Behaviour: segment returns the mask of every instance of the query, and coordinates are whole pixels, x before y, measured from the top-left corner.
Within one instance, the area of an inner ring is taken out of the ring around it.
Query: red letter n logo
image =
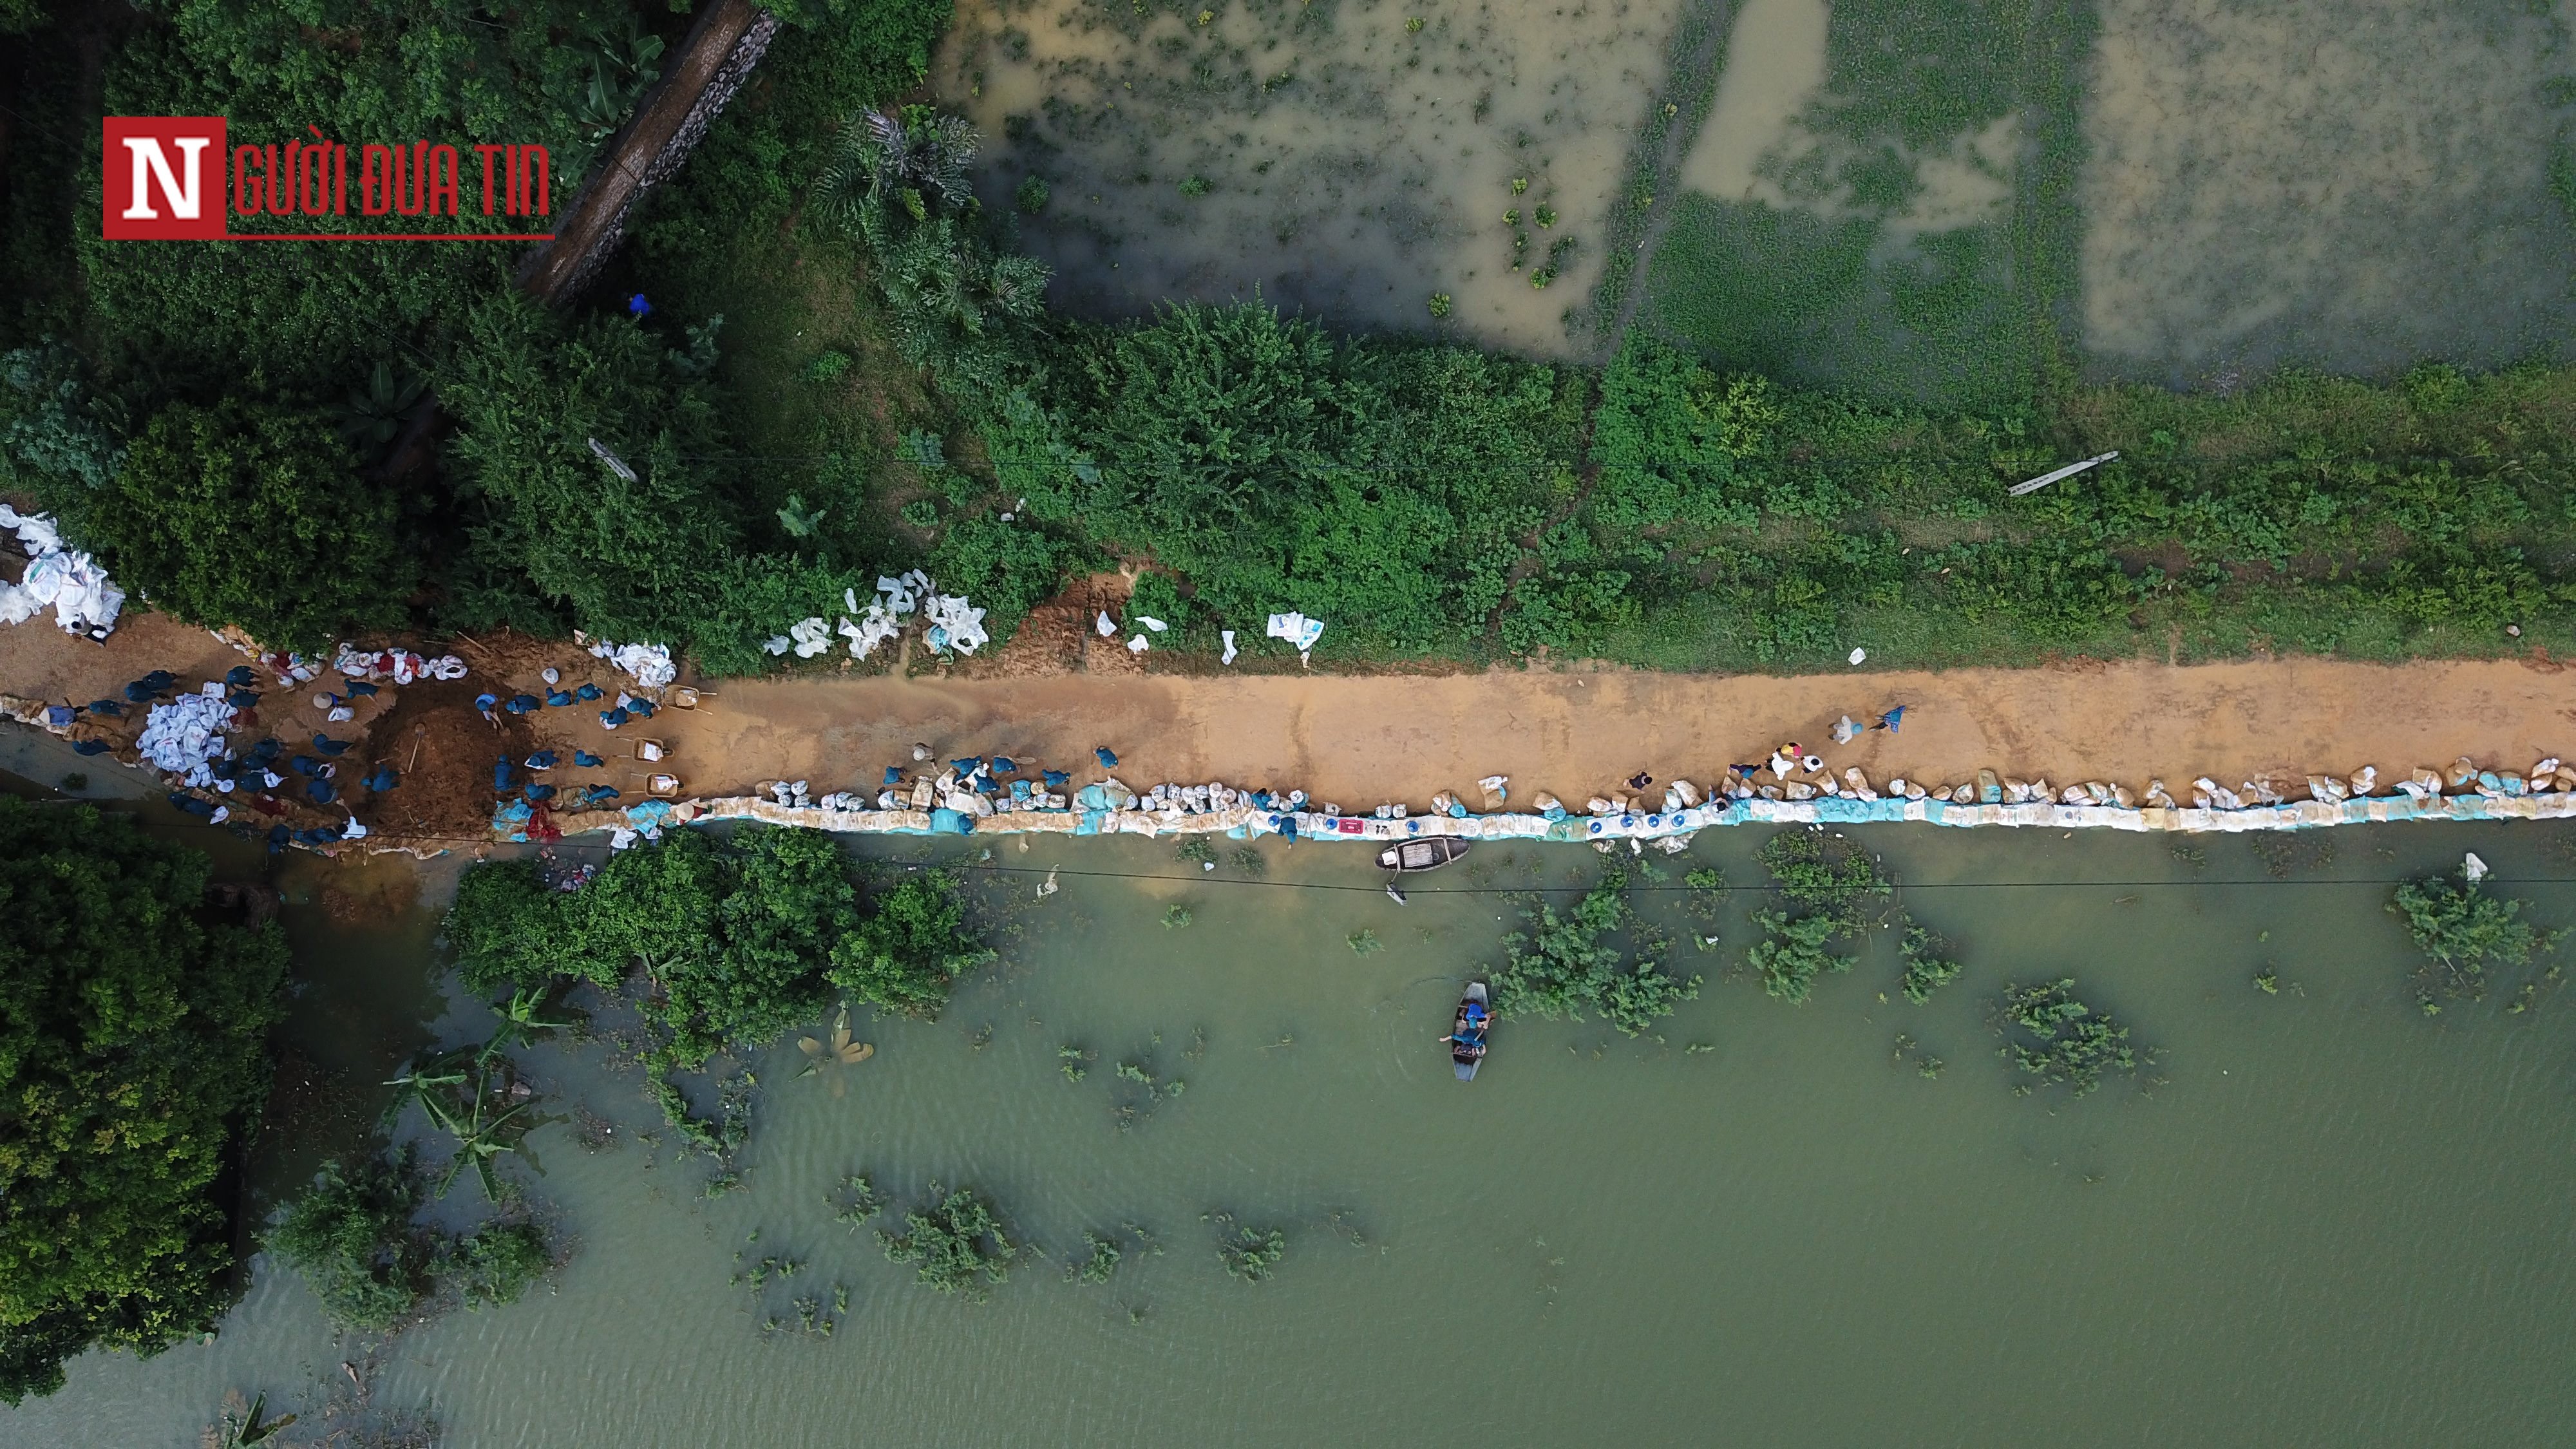
[[[221,117],[108,117],[104,119],[102,236],[107,239],[220,239],[226,235],[226,200],[224,193],[226,120]]]

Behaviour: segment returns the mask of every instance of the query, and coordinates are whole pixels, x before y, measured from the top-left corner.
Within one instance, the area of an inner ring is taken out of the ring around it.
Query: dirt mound
[[[370,829],[389,837],[487,838],[494,799],[492,776],[495,760],[505,753],[513,760],[524,760],[534,747],[532,733],[522,718],[504,713],[498,730],[474,707],[482,686],[470,678],[464,681],[419,683],[399,690],[393,708],[372,725],[365,746],[370,758],[353,773],[344,767],[344,777],[363,778],[381,764],[390,765],[400,777],[394,790],[369,796],[357,813]]]

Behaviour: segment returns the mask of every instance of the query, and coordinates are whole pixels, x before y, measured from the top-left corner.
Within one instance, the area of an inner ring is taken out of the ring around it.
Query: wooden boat
[[[1469,842],[1449,837],[1428,837],[1405,841],[1381,851],[1377,861],[1382,868],[1402,872],[1426,871],[1449,863],[1468,853]]]
[[[1476,981],[1468,983],[1460,1001],[1451,1034],[1443,1040],[1450,1044],[1457,1080],[1472,1081],[1486,1051],[1490,1020],[1486,983]]]

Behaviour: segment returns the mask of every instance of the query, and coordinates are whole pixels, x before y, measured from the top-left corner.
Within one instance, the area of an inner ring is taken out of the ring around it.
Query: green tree
[[[421,1188],[408,1152],[389,1154],[370,1150],[326,1162],[316,1179],[290,1201],[264,1242],[280,1260],[302,1274],[332,1320],[352,1328],[381,1334],[400,1326],[424,1298],[431,1257],[431,1242],[410,1221],[421,1204]]]
[[[946,1002],[955,978],[992,961],[994,954],[966,925],[960,881],[950,872],[936,871],[908,877],[873,902],[872,909],[831,947],[829,979],[835,985],[882,1008],[928,1019],[935,1018]]]
[[[94,1345],[152,1352],[213,1325],[232,1258],[226,1207],[215,1189],[245,1119],[261,1105],[268,1085],[267,1029],[280,1017],[287,945],[274,924],[254,929],[202,921],[199,909],[212,868],[204,855],[151,840],[126,820],[83,807],[50,809],[0,797],[0,1098],[9,1108],[0,1118],[0,1401],[59,1388],[63,1359]]]
[[[117,577],[146,594],[155,606],[195,624],[236,624],[267,645],[306,650],[325,648],[344,630],[397,625],[417,576],[416,553],[401,541],[399,501],[357,477],[350,452],[326,412],[228,398],[209,407],[177,402],[156,415],[130,447],[112,484],[61,499],[78,540],[95,550]]]
[[[460,623],[513,622],[542,626],[562,619],[612,638],[686,638],[709,573],[736,550],[740,523],[710,460],[723,453],[712,391],[702,379],[681,377],[671,352],[628,317],[605,315],[568,323],[513,294],[480,306],[438,395],[458,426],[449,446],[466,518],[472,580],[457,602]]]
[[[2445,1000],[2483,998],[2488,967],[2517,968],[2527,965],[2536,953],[2553,948],[2563,933],[2537,930],[2518,918],[2524,903],[2486,895],[2480,882],[2463,877],[2457,884],[2439,876],[2399,884],[2388,908],[2403,918],[2425,959],[2414,973],[2419,1003],[2428,1015],[2437,1013]]]

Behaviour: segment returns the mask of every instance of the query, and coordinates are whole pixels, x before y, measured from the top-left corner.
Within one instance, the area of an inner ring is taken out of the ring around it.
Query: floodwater
[[[558,1113],[579,1103],[623,1125],[594,1153],[558,1121],[529,1140],[545,1172],[523,1178],[580,1247],[551,1294],[434,1322],[380,1349],[332,1336],[300,1283],[263,1265],[214,1345],[78,1361],[62,1394],[0,1415],[0,1441],[123,1449],[192,1445],[226,1390],[269,1391],[271,1409],[319,1408],[363,1362],[374,1409],[432,1415],[453,1447],[1426,1443],[1464,1432],[1488,1444],[2550,1445],[2576,1414],[2576,1000],[2554,989],[2518,1016],[2498,997],[2427,1020],[2412,1007],[2387,882],[2482,854],[2546,925],[2576,921],[2568,835],[2550,828],[2398,826],[2272,841],[2205,839],[2197,865],[2158,839],[1877,828],[1906,910],[1952,939],[1968,971],[1926,1007],[1902,1002],[1887,940],[1797,1009],[1716,973],[1741,958],[1749,891],[1723,911],[1706,993],[1642,1043],[1591,1024],[1509,1023],[1474,1084],[1452,1081],[1438,1037],[1462,976],[1496,957],[1506,887],[1588,880],[1592,853],[1491,846],[1390,903],[1361,851],[1266,843],[1266,880],[1197,872],[1155,842],[1089,840],[964,852],[1022,934],[937,1023],[862,1022],[877,1049],[837,1099],[785,1046],[753,1063],[765,1086],[740,1188],[709,1201],[704,1163],[648,1142],[650,1110],[597,1046],[536,1048],[528,1062]],[[419,887],[342,886],[382,908],[373,927],[317,929],[314,905],[294,906],[308,994],[377,1003],[375,1022],[300,1008],[298,1035],[341,1039],[354,1069],[429,1031],[427,928],[437,874]],[[974,1186],[1047,1253],[977,1304],[934,1295],[831,1217],[829,1194],[853,1170],[905,1205],[942,1186]],[[2152,1091],[2118,1079],[2090,1098],[2016,1097],[1983,1019],[2001,985],[2062,975],[2163,1053]],[[1220,1271],[1209,1212],[1288,1235],[1274,1279],[1245,1285]],[[1083,1234],[1135,1223],[1160,1243],[1099,1285],[1065,1281]],[[1758,832],[1709,831],[1683,860],[1753,883]],[[837,1284],[850,1307],[829,1339],[761,1326]],[[737,1253],[801,1258],[807,1274],[759,1293],[731,1283]],[[1117,1062],[1187,1087],[1149,1107]],[[1677,934],[1692,928],[1669,891],[1643,897]],[[1064,1048],[1096,1054],[1079,1083],[1058,1070]],[[1034,884],[1053,865],[1074,873],[1043,903]],[[462,1009],[435,1028],[452,1040],[475,1028]]]
[[[2387,371],[2431,356],[2487,366],[2564,345],[2575,322],[2576,233],[2550,179],[2566,153],[2569,47],[2557,13],[2513,0],[2272,0],[2105,0],[2086,128],[2091,153],[2082,186],[2083,345],[2127,374],[2180,384],[2221,384],[2285,361],[2349,372]]]
[[[1683,0],[1481,0],[1437,7],[1396,0],[1218,0],[1166,8],[1115,0],[964,0],[933,77],[942,101],[971,115],[988,141],[978,185],[988,207],[1009,208],[1025,176],[1043,177],[1052,195],[1041,214],[1022,219],[1024,246],[1057,268],[1052,303],[1089,317],[1138,316],[1167,300],[1267,300],[1345,329],[1449,332],[1532,355],[1574,353],[1568,318],[1590,295],[1637,131],[1660,98],[1665,49]],[[1434,294],[1449,298],[1446,323],[1435,323]]]

